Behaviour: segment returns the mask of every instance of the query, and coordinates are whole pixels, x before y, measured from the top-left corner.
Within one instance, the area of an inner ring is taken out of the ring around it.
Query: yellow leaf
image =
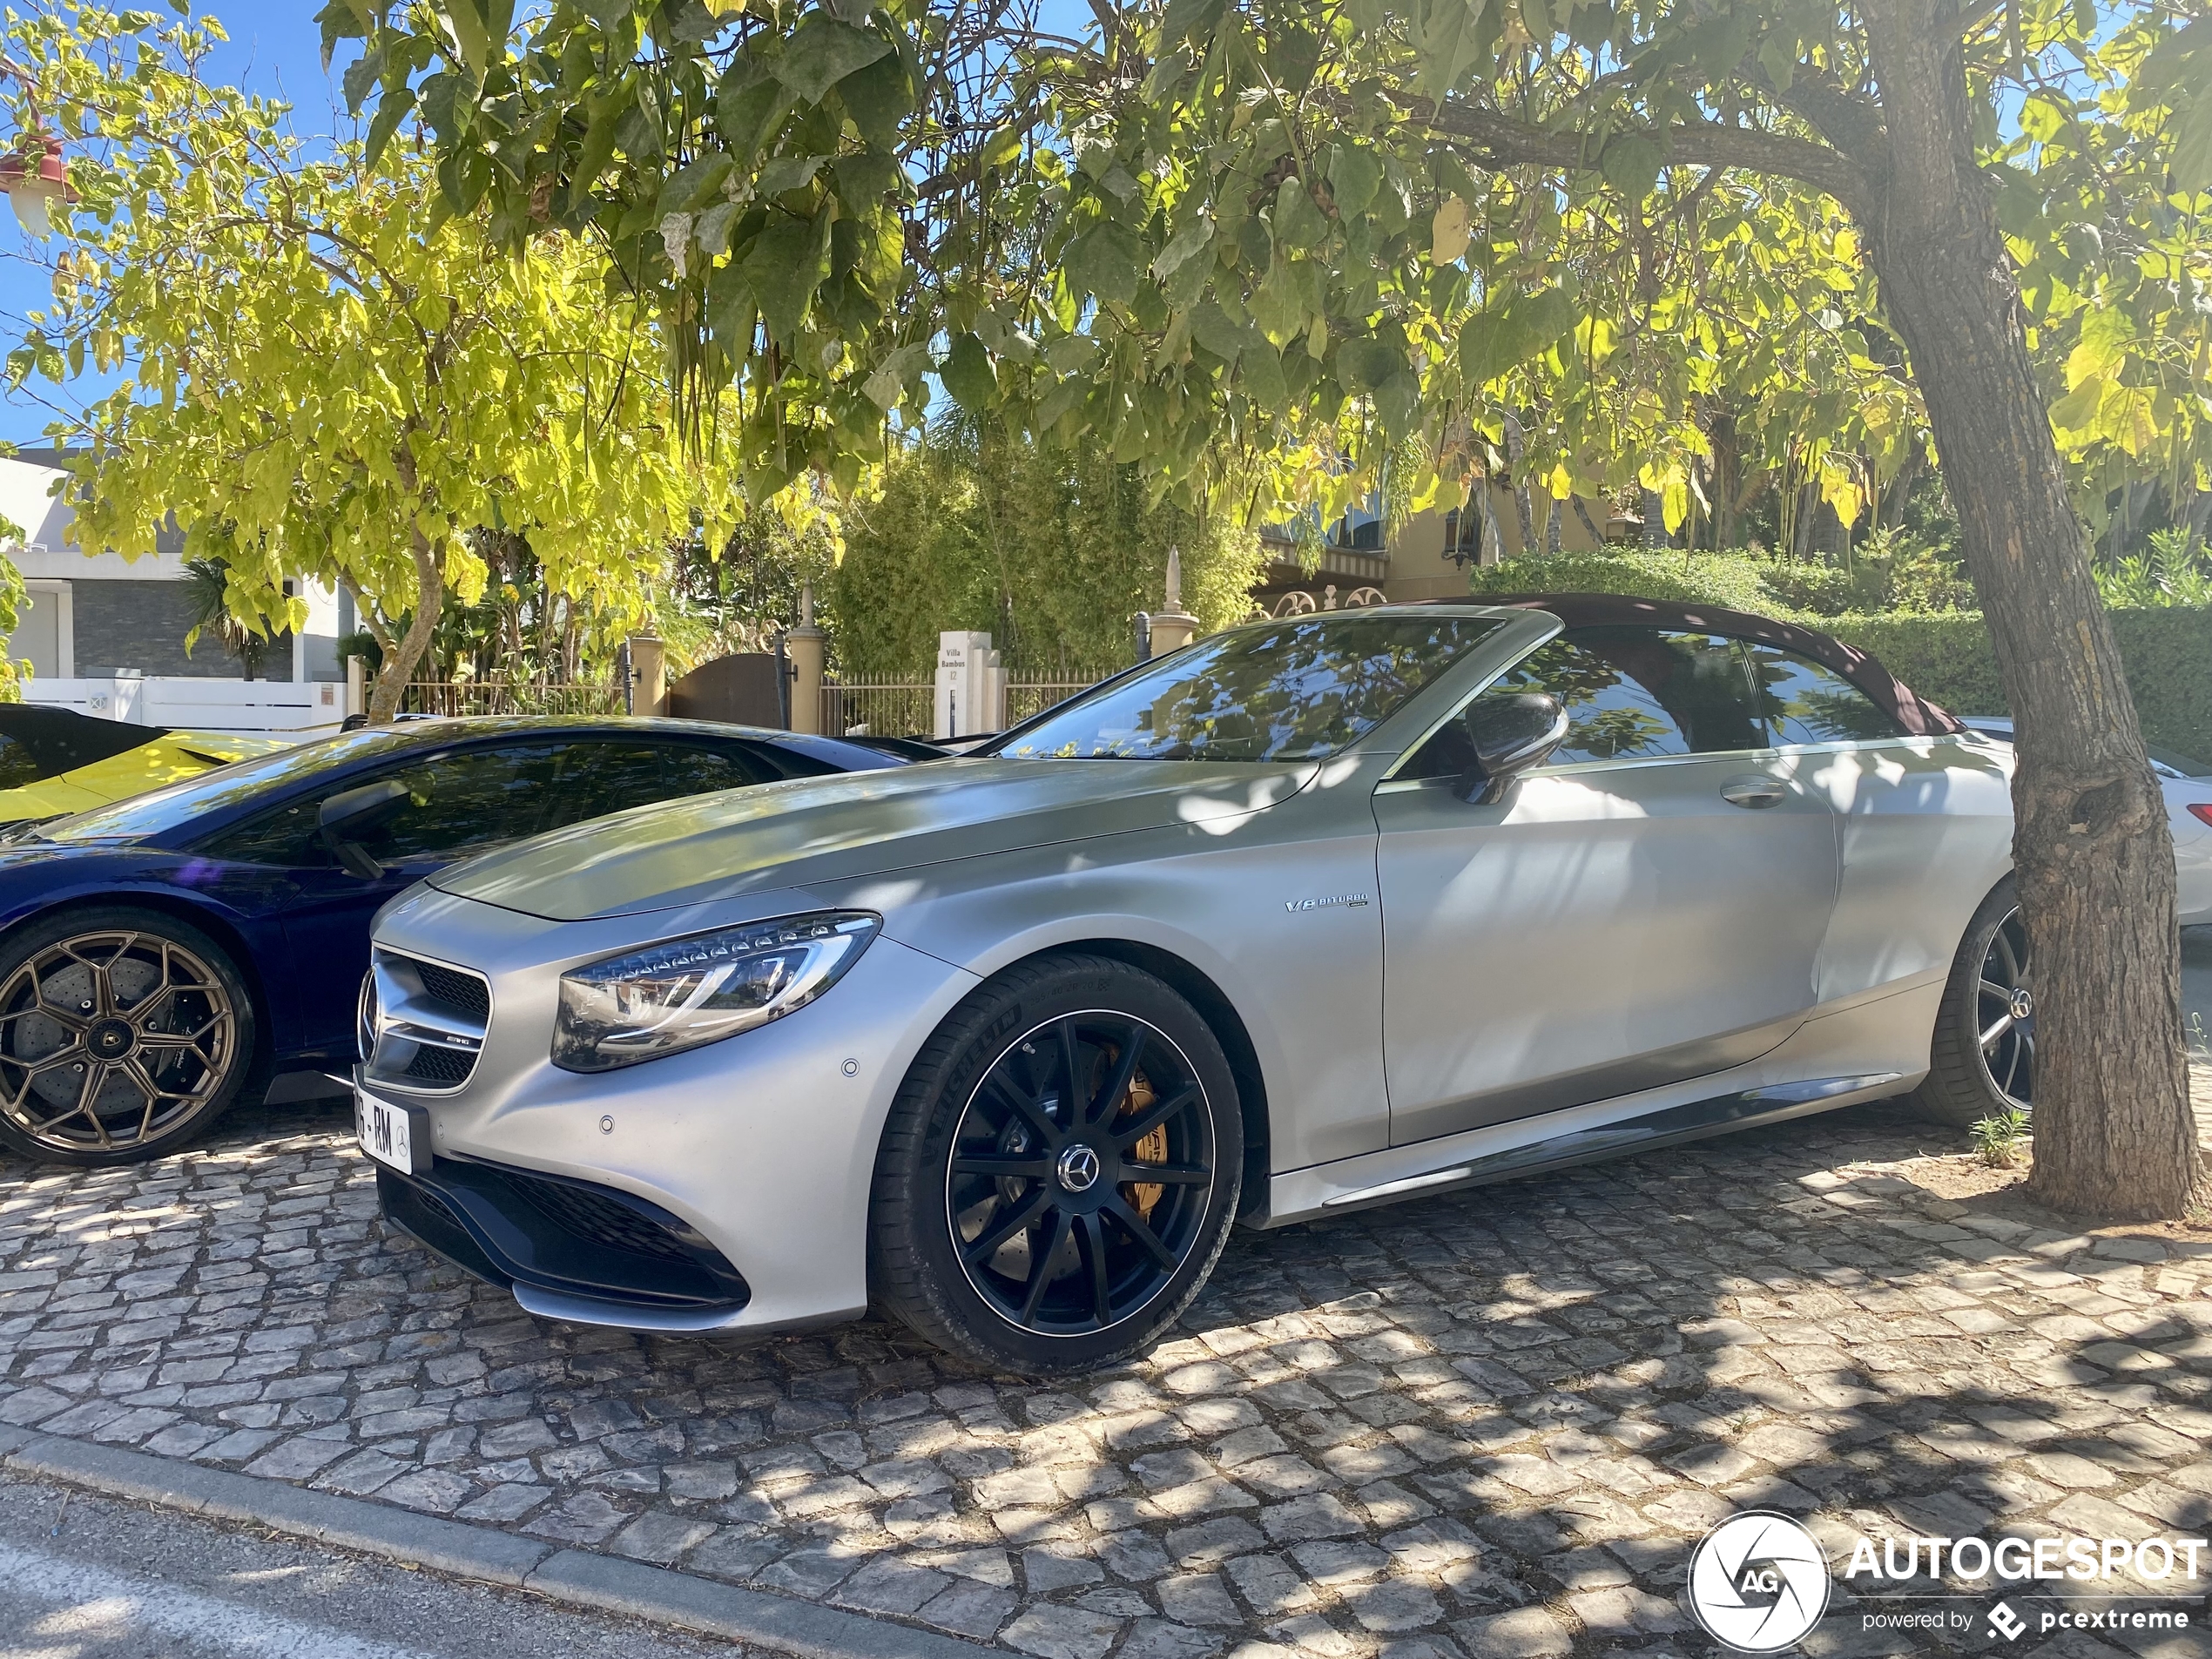
[[[1464,254],[1471,241],[1469,206],[1460,197],[1448,195],[1437,209],[1433,220],[1431,257],[1433,265],[1439,267],[1456,262]]]

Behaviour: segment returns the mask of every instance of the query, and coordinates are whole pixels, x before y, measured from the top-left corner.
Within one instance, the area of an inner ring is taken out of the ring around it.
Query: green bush
[[[1517,559],[1470,570],[1471,588],[1475,594],[1589,592],[1710,604],[1761,614],[1784,615],[1791,610],[1762,583],[1766,563],[1746,556],[1703,554],[1624,552],[1601,554],[1566,554]]]
[[[1676,553],[1523,558],[1472,572],[1474,592],[1602,592],[1716,605],[1801,623],[1866,651],[1917,692],[1959,714],[2004,715],[2008,712],[1989,640],[1979,611],[1823,615],[1789,604],[1765,581],[1774,564],[1749,557]],[[2171,605],[2115,609],[2109,612],[2147,741],[2155,745],[2212,762],[2212,607]]]

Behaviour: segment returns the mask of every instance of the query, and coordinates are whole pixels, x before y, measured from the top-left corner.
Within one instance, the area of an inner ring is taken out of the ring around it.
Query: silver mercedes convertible
[[[358,1115],[388,1221],[550,1318],[659,1332],[765,1332],[886,1310],[945,1347],[1019,1374],[1070,1372],[1126,1356],[1178,1317],[1241,1221],[1267,1228],[1908,1092],[1952,1123],[2029,1100],[2034,1004],[2009,872],[2009,755],[1834,640],[1743,614],[1614,598],[1560,597],[1314,613],[1236,627],[1098,685],[965,759],[670,802],[564,829],[435,874],[382,912],[361,1006]]]

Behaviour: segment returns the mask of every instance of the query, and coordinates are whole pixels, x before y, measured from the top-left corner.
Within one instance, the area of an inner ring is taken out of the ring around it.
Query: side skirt
[[[1457,1157],[1440,1168],[1377,1184],[1329,1195],[1318,1204],[1258,1223],[1263,1228],[1357,1211],[1407,1197],[1446,1193],[1816,1114],[1898,1092],[1905,1074],[1888,1072],[1786,1082],[1737,1091],[1657,1109],[1608,1124],[1568,1130],[1488,1153]]]

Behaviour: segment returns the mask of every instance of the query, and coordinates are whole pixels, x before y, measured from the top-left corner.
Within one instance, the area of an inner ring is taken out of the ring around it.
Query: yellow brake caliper
[[[1163,1163],[1168,1160],[1168,1132],[1164,1123],[1155,1126],[1134,1143],[1129,1154],[1130,1162]],[[1163,1184],[1157,1183],[1133,1183],[1122,1185],[1123,1195],[1147,1221],[1165,1191]],[[1150,1109],[1157,1097],[1148,1080],[1140,1074],[1133,1081],[1117,1115],[1123,1117],[1138,1116]]]

